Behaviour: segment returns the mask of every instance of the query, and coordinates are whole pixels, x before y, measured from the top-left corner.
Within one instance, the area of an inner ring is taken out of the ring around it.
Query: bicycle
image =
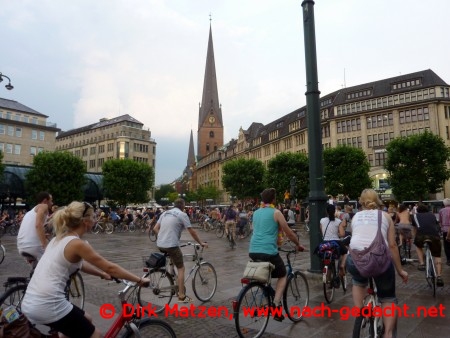
[[[155,313],[160,313],[165,309],[165,305],[170,303],[173,297],[178,292],[177,277],[171,258],[166,254],[163,255],[167,258],[164,266],[152,268],[144,268],[145,273],[144,277],[151,280],[149,287],[139,287],[137,293],[137,299],[140,305],[144,307],[150,304],[156,309]],[[203,302],[209,301],[215,294],[217,287],[217,274],[212,264],[203,260],[202,254],[204,249],[198,244],[189,242],[179,247],[194,246],[194,254],[184,254],[183,257],[191,257],[195,263],[185,278],[185,285],[189,278],[193,275],[192,282],[192,289],[197,299]],[[144,263],[146,265],[147,256],[143,257]]]
[[[231,249],[235,249],[236,245],[235,238],[233,238],[233,236],[231,228],[229,226],[227,237],[227,239],[231,248]]]
[[[97,234],[100,232],[110,234],[112,234],[114,230],[114,227],[112,223],[106,220],[104,221],[102,220],[101,222],[100,220],[96,222],[96,224],[92,227],[91,231],[92,233]]]
[[[347,280],[346,276],[338,276],[339,266],[339,256],[336,252],[336,249],[331,248],[322,252],[323,257],[321,261],[323,267],[322,272],[323,289],[325,298],[328,304],[333,301],[335,290],[342,286],[345,295],[347,288]]]
[[[260,282],[256,280],[242,277],[241,282],[243,286],[236,300],[232,301],[233,314],[235,321],[235,326],[239,337],[261,337],[264,333],[268,323],[270,316],[275,315],[273,299],[276,291],[272,288],[270,278],[267,283]],[[309,304],[309,286],[305,274],[297,270],[293,271],[290,256],[298,251],[294,250],[289,250],[279,249],[279,251],[286,253],[287,283],[283,295],[283,304],[287,317],[294,322],[300,322],[303,318],[303,309]],[[250,314],[249,311],[255,311]]]
[[[369,308],[373,309],[369,312],[369,315],[365,314],[365,315],[360,314],[355,320],[352,338],[364,337],[382,337],[384,333],[384,326],[383,321],[381,316],[377,316],[373,314],[378,312],[373,310],[380,307],[382,306],[378,299],[376,291],[375,291],[373,278],[369,278],[369,285],[367,289],[367,294],[363,302],[363,308]],[[396,326],[394,329],[393,336],[396,337]]]
[[[216,230],[215,228],[215,233],[217,238],[222,238],[225,232],[225,228],[224,224],[220,221],[217,221]]]
[[[430,239],[426,239],[424,242],[425,258],[425,271],[427,283],[430,288],[432,288],[433,293],[433,297],[436,297],[436,288],[437,276],[436,269],[433,256],[432,256],[430,248],[431,244],[432,241]]]
[[[35,256],[26,253],[22,253],[22,256],[26,259],[27,263],[31,265],[31,269],[29,277],[8,277],[7,281],[4,283],[5,291],[0,298],[0,308],[4,303],[6,306],[13,305],[20,309],[21,303],[26,291],[27,287],[37,265],[37,260]],[[79,271],[72,274],[67,282],[65,290],[66,298],[68,300],[82,309],[84,308],[85,292],[84,284],[82,276]]]
[[[411,258],[411,251],[412,237],[411,230],[403,229],[398,229],[398,227],[396,227],[396,241],[402,265],[404,265],[407,263],[412,261]],[[403,237],[403,244],[402,242],[400,246],[400,236],[402,233]]]

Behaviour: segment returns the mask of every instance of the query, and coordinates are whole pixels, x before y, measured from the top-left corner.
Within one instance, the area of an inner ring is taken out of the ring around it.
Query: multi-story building
[[[320,109],[322,129],[322,144],[324,148],[335,147],[339,145],[347,145],[363,149],[367,156],[371,167],[369,175],[373,178],[375,189],[385,190],[387,174],[383,167],[386,159],[386,145],[394,138],[420,133],[426,130],[441,137],[450,146],[450,86],[430,69],[413,73],[341,89],[320,98]],[[239,157],[259,159],[266,165],[269,160],[281,152],[308,152],[307,108],[304,106],[266,125],[259,123],[252,123],[248,130],[240,129],[237,138],[215,152],[200,159],[196,166],[197,185],[207,182],[211,182],[221,189],[221,167],[228,160]],[[446,182],[443,192],[434,197],[438,199],[450,196],[450,182]],[[388,188],[384,198],[391,199]]]
[[[148,128],[144,128],[143,124],[129,115],[124,115],[110,119],[103,118],[98,122],[82,127],[59,133],[56,139],[56,150],[62,151],[63,150],[72,152],[76,156],[82,159],[86,166],[86,171],[91,172],[100,173],[104,162],[111,159],[123,159],[127,158],[140,162],[148,163],[151,167],[155,168],[156,146],[156,141],[151,137],[151,133]]]
[[[51,151],[55,150],[55,140],[56,134],[59,130],[55,124],[47,121],[48,116],[40,113],[16,101],[0,98],[0,151],[4,154],[3,164],[23,165],[28,166],[33,164],[33,156],[42,151]]]

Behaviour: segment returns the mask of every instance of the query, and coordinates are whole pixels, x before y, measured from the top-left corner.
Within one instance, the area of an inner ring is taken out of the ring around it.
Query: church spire
[[[189,147],[188,152],[187,164],[187,168],[192,168],[195,163],[195,156],[194,147],[193,132],[191,128]]]
[[[204,80],[202,98],[201,104],[199,108],[198,131],[198,135],[197,154],[198,158],[202,158],[210,152],[216,150],[223,145],[223,123],[221,107],[219,101],[217,83],[215,64],[214,52],[212,35],[211,20],[210,25]]]

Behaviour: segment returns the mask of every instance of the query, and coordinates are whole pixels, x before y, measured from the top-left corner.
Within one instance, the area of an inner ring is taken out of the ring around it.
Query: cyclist
[[[46,236],[45,231],[45,225],[49,212],[49,211],[53,204],[52,194],[45,192],[40,192],[37,196],[37,201],[38,203],[33,209],[26,213],[23,219],[18,233],[17,242],[18,250],[20,254],[27,253],[34,256],[39,260],[40,260],[49,241]]]
[[[418,270],[425,271],[423,248],[425,239],[429,239],[432,240],[430,250],[435,262],[437,278],[436,281],[437,286],[445,286],[441,274],[442,269],[441,258],[441,246],[438,222],[437,221],[433,213],[429,212],[427,206],[423,204],[419,204],[412,218],[413,224],[413,228],[415,231],[414,242],[419,262]]]
[[[100,331],[93,326],[91,317],[82,310],[68,301],[65,296],[65,289],[70,276],[79,269],[84,272],[109,280],[113,276],[135,282],[141,285],[147,284],[151,281],[147,278],[141,278],[102,257],[85,241],[81,239],[85,233],[90,231],[96,220],[94,209],[89,203],[75,201],[58,210],[53,217],[56,237],[51,240],[36,268],[28,286],[21,307],[22,311],[31,322],[50,326],[59,332],[69,337],[101,337]]]
[[[278,278],[276,285],[274,300],[274,304],[279,308],[281,307],[281,301],[287,280],[287,273],[285,265],[278,251],[277,241],[279,235],[279,231],[283,231],[286,235],[295,245],[297,250],[303,251],[304,247],[300,244],[296,235],[289,227],[281,211],[275,208],[274,205],[276,198],[276,191],[274,188],[265,189],[261,194],[262,203],[260,208],[253,213],[253,234],[251,238],[249,250],[249,256],[252,260],[259,261],[268,261],[275,265],[275,269],[272,272],[272,278]],[[284,319],[284,315],[279,314],[274,316],[274,320],[281,321]]]
[[[169,254],[174,265],[176,266],[178,274],[178,284],[179,288],[178,297],[179,302],[186,303],[192,302],[192,299],[186,295],[186,289],[184,283],[185,269],[183,261],[183,255],[179,245],[181,234],[184,229],[187,229],[194,240],[204,247],[208,247],[207,243],[200,240],[196,231],[192,227],[188,216],[184,211],[185,203],[184,199],[180,198],[175,200],[173,208],[161,214],[155,226],[154,231],[158,234],[157,241],[157,245],[161,252]]]
[[[234,204],[230,204],[230,205],[225,212],[222,221],[225,225],[225,231],[227,238],[230,230],[231,232],[233,240],[234,241],[235,241],[236,231],[236,221],[238,214],[233,205]]]
[[[396,215],[395,226],[397,232],[398,230],[400,241],[399,246],[403,245],[402,244],[405,239],[410,239],[412,234],[411,233],[412,228],[411,221],[411,217],[410,212],[408,208],[405,204],[400,204],[398,208],[398,211]]]

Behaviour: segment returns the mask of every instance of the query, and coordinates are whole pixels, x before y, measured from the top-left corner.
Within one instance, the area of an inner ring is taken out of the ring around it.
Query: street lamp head
[[[9,84],[5,85],[5,88],[8,90],[12,90],[14,87],[10,84],[12,83],[7,83]]]
[[[5,85],[5,88],[8,90],[12,90],[14,88],[11,84],[11,81],[9,77],[5,75],[0,72],[0,82],[2,82],[4,77],[5,78],[9,80],[7,81],[9,81],[7,85]]]

